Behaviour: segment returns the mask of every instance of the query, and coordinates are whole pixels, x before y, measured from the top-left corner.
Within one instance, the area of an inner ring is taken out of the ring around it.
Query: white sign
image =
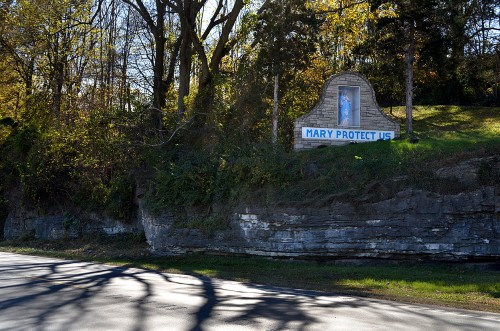
[[[316,128],[306,127],[302,127],[302,138],[305,139],[330,140],[368,142],[382,140],[389,140],[394,139],[395,135],[394,131],[361,130],[343,129]]]

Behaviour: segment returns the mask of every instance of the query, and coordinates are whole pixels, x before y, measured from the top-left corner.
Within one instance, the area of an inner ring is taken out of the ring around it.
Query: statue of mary
[[[351,102],[349,98],[346,94],[342,93],[340,97],[339,104],[339,114],[340,118],[339,123],[340,126],[347,126],[351,125]]]

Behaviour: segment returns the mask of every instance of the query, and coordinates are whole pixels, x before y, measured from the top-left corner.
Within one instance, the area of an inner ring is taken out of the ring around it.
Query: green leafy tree
[[[257,62],[274,82],[273,92],[272,137],[274,143],[278,142],[278,129],[280,81],[290,72],[304,68],[309,62],[311,54],[315,54],[320,23],[313,10],[304,1],[296,0],[276,0],[267,2],[259,16],[255,31],[255,41],[259,48]]]

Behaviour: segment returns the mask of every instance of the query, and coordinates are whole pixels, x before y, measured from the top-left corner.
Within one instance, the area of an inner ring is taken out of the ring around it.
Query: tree
[[[414,83],[413,85],[414,75],[413,70],[415,59],[415,21],[411,18],[404,22],[405,26],[406,46],[405,56],[406,72],[405,70],[406,81],[405,85],[406,89],[406,129],[408,134],[413,134],[413,93]]]
[[[2,19],[0,23],[0,46],[6,62],[10,63],[12,69],[17,72],[24,85],[24,96],[30,96],[33,92],[33,77],[35,69],[35,63],[42,52],[42,37],[41,32],[38,28],[40,23],[38,19],[34,16],[33,9],[29,3],[18,2],[20,3],[7,3],[2,5]]]
[[[90,0],[74,2],[65,0],[52,1],[40,0],[28,1],[23,0],[14,2],[9,6],[6,24],[2,24],[2,36],[0,42],[9,55],[9,59],[25,84],[24,93],[25,99],[29,99],[38,87],[38,92],[42,92],[51,99],[52,115],[61,120],[64,99],[71,107],[71,89],[75,82],[82,80],[83,71],[87,61],[83,60],[88,54],[88,37],[92,30],[92,21],[95,17],[92,9],[94,2]],[[98,12],[101,1],[96,1],[96,8],[94,12]],[[39,86],[35,86],[35,75]]]
[[[413,133],[413,107],[415,87],[414,83],[416,71],[419,67],[426,67],[429,71],[433,66],[433,57],[422,57],[422,50],[432,38],[432,31],[436,29],[435,0],[427,0],[416,3],[408,0],[380,1],[370,1],[370,10],[372,14],[368,23],[371,30],[370,37],[357,47],[356,52],[360,57],[364,58],[361,67],[376,84],[375,85],[382,88],[380,95],[391,103],[397,98],[406,104],[406,129],[408,134]],[[394,92],[403,93],[400,87],[402,83],[404,87],[404,95],[398,96]]]
[[[370,10],[370,5],[368,0],[323,0],[321,1],[314,1],[311,5],[318,15],[324,16],[324,22],[321,26],[319,48],[322,56],[328,59],[331,66],[335,72],[343,70],[355,70],[359,60],[356,56],[355,49],[367,39],[372,32],[369,23],[374,19],[376,14]]]
[[[164,80],[165,74],[165,59],[166,51],[165,47],[167,39],[165,33],[166,19],[170,12],[168,12],[169,2],[167,1],[155,0],[155,9],[149,10],[142,0],[122,0],[132,8],[138,12],[146,24],[154,39],[153,75],[153,110],[152,115],[153,123],[153,127],[155,127],[161,132],[163,128],[162,111],[165,105],[167,88],[172,83],[173,77],[173,67],[177,60],[178,48],[173,49],[170,59],[171,64],[169,66],[171,73],[167,74],[168,80]]]
[[[445,38],[449,50],[447,54],[446,67],[449,73],[447,84],[455,93],[451,103],[469,103],[474,100],[486,98],[488,89],[495,85],[495,78],[488,73],[498,72],[491,58],[498,52],[494,48],[498,45],[500,33],[499,22],[500,8],[498,1],[482,0],[469,1],[465,0],[455,0],[444,2],[442,6],[441,23],[444,28]]]
[[[299,70],[308,64],[310,57],[316,50],[317,37],[320,23],[315,14],[304,1],[296,0],[274,0],[268,2],[261,12],[255,33],[255,44],[259,46],[258,62],[263,70],[271,76],[274,83],[273,92],[272,135],[273,144],[278,142],[278,116],[280,81],[283,75],[289,70]]]
[[[436,5],[435,0],[426,0],[418,3],[408,0],[398,0],[396,3],[396,10],[397,18],[401,27],[403,28],[405,36],[404,52],[405,74],[406,116],[406,130],[408,134],[413,134],[413,110],[414,88],[414,71],[416,56],[416,43],[417,33],[425,34],[434,17],[432,13]]]
[[[155,99],[154,106],[160,109],[164,106],[166,89],[173,79],[173,75],[178,54],[179,64],[178,70],[179,76],[178,99],[177,103],[179,120],[183,119],[186,109],[184,99],[190,94],[192,66],[192,57],[195,53],[199,60],[200,67],[198,81],[198,93],[195,105],[196,110],[193,125],[196,131],[204,127],[211,113],[214,93],[214,77],[218,75],[222,59],[230,52],[236,41],[229,39],[239,15],[245,5],[245,0],[235,0],[231,8],[226,0],[218,0],[209,22],[203,31],[198,19],[207,5],[207,0],[155,0],[155,12],[153,16],[141,0],[122,0],[138,12],[147,24],[155,40],[154,84],[153,88]],[[170,58],[169,72],[167,76],[167,81],[162,80],[165,70],[163,59],[165,55],[165,35],[164,26],[166,14],[176,14],[179,24],[177,39]],[[218,37],[213,32],[215,27],[219,29]],[[212,49],[210,54],[206,48]],[[208,48],[206,42],[211,43]]]
[[[245,1],[241,0],[235,0],[231,8],[228,6],[228,2],[223,0],[218,0],[215,9],[212,14],[208,24],[202,33],[202,27],[196,24],[195,18],[207,3],[207,0],[191,0],[187,1],[173,0],[168,4],[179,16],[183,38],[185,38],[192,43],[192,49],[197,55],[199,61],[200,69],[198,80],[198,92],[195,103],[195,117],[193,122],[193,126],[198,136],[210,135],[210,132],[214,130],[214,123],[208,123],[214,121],[212,105],[214,100],[215,83],[214,79],[220,72],[220,66],[223,59],[229,53],[236,43],[238,39],[230,39],[231,34],[239,16],[245,5]],[[211,44],[211,55],[207,50],[206,42]],[[218,28],[219,32],[217,36],[212,35],[214,28]],[[180,89],[189,90],[184,86],[180,85]],[[180,83],[188,83],[184,81]],[[189,43],[185,45],[188,47]]]

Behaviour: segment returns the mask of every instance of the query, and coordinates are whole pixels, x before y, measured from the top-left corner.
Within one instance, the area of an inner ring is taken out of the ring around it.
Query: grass
[[[198,255],[188,255],[176,257],[150,257],[146,243],[135,236],[111,238],[90,238],[74,240],[48,241],[0,242],[0,251],[14,252],[24,254],[49,256],[70,259],[102,262],[118,265],[144,268],[166,272],[187,274],[277,286],[324,291],[336,294],[344,294],[414,303],[427,304],[500,313],[500,273],[498,264],[488,268],[484,266],[476,268],[462,264],[415,263],[359,261],[354,265],[313,261],[279,260],[257,257]]]
[[[451,166],[463,160],[500,155],[500,108],[496,107],[421,106],[414,108],[414,132],[419,138],[419,143],[411,144],[405,133],[404,107],[394,107],[392,113],[402,124],[403,136],[398,140],[358,144],[304,151],[297,153],[292,162],[296,162],[302,170],[301,175],[283,189],[278,188],[274,196],[279,197],[276,202],[286,204],[309,204],[313,201],[327,204],[333,199],[345,198],[350,199],[363,195],[376,180],[384,188],[387,194],[378,198],[384,199],[402,189],[410,186],[436,192],[453,194],[476,188],[463,186],[456,180],[436,177],[435,171],[443,167]],[[483,178],[482,185],[498,185],[494,175]]]
[[[448,140],[474,140],[478,141],[491,139],[500,134],[500,124],[498,120],[500,116],[500,108],[496,107],[473,107],[451,106],[416,106],[414,109],[414,129],[415,133],[423,138],[428,138],[433,137]],[[404,124],[404,107],[395,107],[393,110],[394,117],[399,118]]]

